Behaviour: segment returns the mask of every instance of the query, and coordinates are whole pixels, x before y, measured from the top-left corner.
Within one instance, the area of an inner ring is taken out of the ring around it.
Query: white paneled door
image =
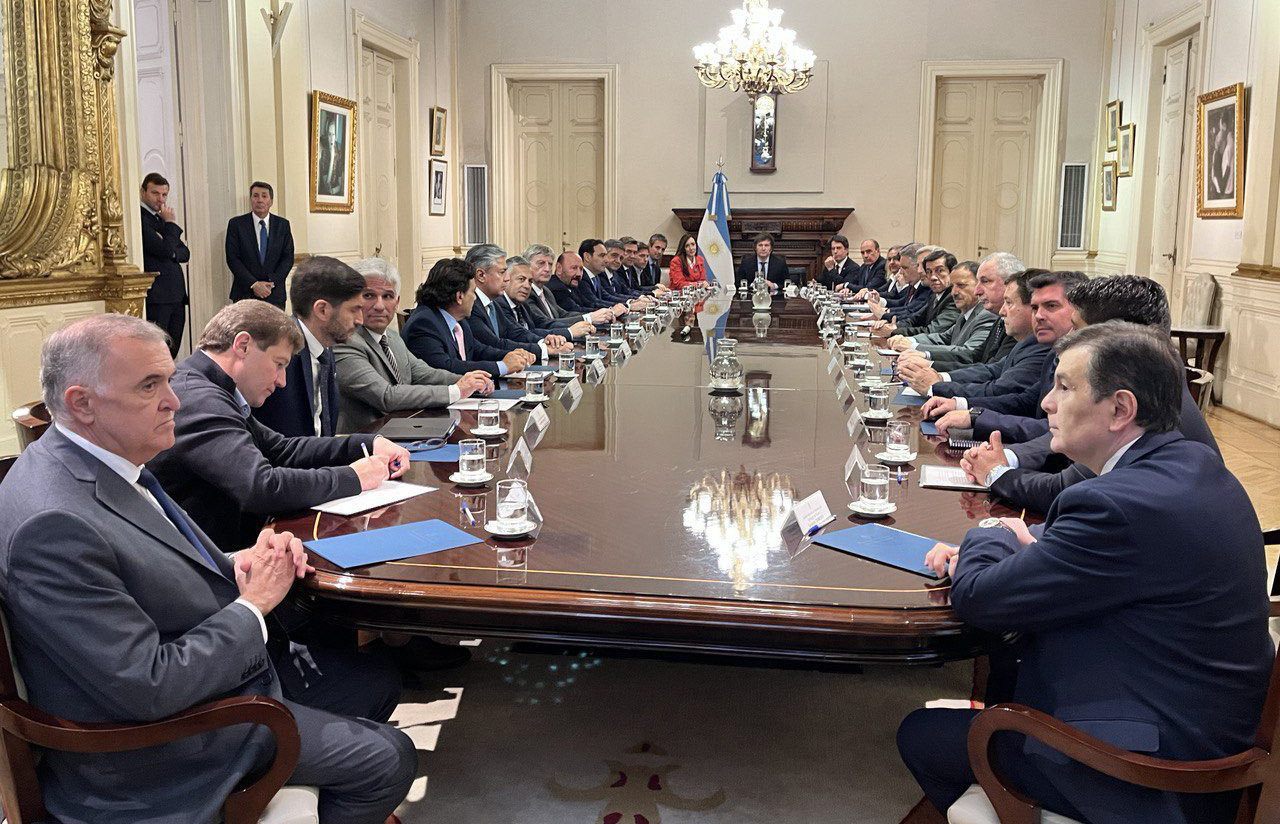
[[[604,83],[592,80],[567,80],[563,81],[514,81],[508,87],[515,119],[515,141],[514,191],[517,204],[513,255],[533,243],[545,243],[557,251],[575,250],[582,239],[599,236],[603,230],[604,128]]]
[[[359,154],[363,157],[360,181],[361,188],[357,204],[363,223],[363,255],[379,254],[398,269],[399,231],[397,168],[395,66],[391,59],[365,46],[361,51],[361,88],[362,92]]]
[[[1041,78],[948,78],[939,82],[934,131],[934,159],[930,241],[942,245],[961,259],[978,259],[992,251],[1009,251],[1024,257],[1030,235],[1031,192],[1037,124],[1043,86]]]
[[[1194,118],[1193,106],[1196,98],[1194,75],[1188,70],[1193,63],[1197,38],[1193,36],[1168,48],[1165,54],[1159,126],[1151,253],[1149,265],[1150,276],[1162,284],[1173,295],[1173,276],[1177,260],[1180,220],[1184,212],[1189,212],[1186,201],[1181,197],[1183,178],[1188,164],[1191,141],[1190,128]]]

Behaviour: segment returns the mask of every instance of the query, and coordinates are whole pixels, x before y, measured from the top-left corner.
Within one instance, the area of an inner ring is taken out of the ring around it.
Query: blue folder
[[[411,462],[435,462],[458,463],[460,455],[458,443],[449,443],[435,449],[411,451]]]
[[[503,399],[522,399],[525,395],[525,389],[499,389],[482,398]]]
[[[925,565],[924,558],[937,542],[933,539],[924,537],[879,524],[871,523],[819,535],[814,542],[834,549],[888,565],[934,580],[940,577]]]
[[[903,406],[921,406],[929,399],[924,396],[905,395],[900,391],[897,396],[893,399],[892,403]]]
[[[530,365],[525,367],[523,371],[530,372],[552,372],[557,371],[558,366],[550,365]]]
[[[935,421],[922,421],[920,423],[920,430],[923,435],[928,436],[941,436]]]
[[[885,376],[892,376],[894,373],[893,367],[883,367],[880,371],[880,375]]]
[[[482,542],[480,539],[439,519],[424,521],[304,542],[305,548],[344,569],[348,569],[427,554]]]

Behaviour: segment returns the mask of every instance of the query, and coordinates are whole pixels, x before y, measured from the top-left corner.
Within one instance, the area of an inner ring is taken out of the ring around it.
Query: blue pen
[[[466,515],[469,521],[470,525],[474,526],[476,525],[476,521],[469,507],[464,503],[461,506],[462,510]]]

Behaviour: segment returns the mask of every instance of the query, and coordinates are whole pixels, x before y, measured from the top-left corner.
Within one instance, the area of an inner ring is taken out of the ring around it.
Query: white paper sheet
[[[457,410],[478,410],[480,400],[484,400],[484,398],[471,397],[473,398],[462,399],[449,405],[447,408]],[[507,411],[520,403],[519,399],[500,398],[496,400],[499,411]]]
[[[922,465],[919,470],[919,486],[923,488],[933,488],[966,491],[975,491],[984,492],[989,490],[987,486],[970,481],[964,471],[959,467],[938,465]]]
[[[913,397],[920,397],[921,393],[917,392],[916,390],[908,386],[904,386],[900,393],[904,396]]]
[[[386,480],[376,489],[366,491],[354,496],[332,500],[314,507],[318,511],[341,516],[348,516],[400,502],[435,490],[438,488],[391,480]]]

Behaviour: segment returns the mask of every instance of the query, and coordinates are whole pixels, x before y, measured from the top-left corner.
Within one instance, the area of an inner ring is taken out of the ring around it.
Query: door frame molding
[[[973,77],[1039,77],[1042,81],[1042,96],[1039,108],[1031,184],[1026,257],[1033,264],[1048,265],[1056,246],[1054,241],[1056,184],[1061,163],[1064,59],[1022,60],[973,60],[923,61],[922,69],[915,221],[915,234],[923,241],[930,240],[921,236],[931,226],[933,207],[932,200],[936,109],[938,84],[942,79]]]
[[[514,137],[515,113],[507,92],[511,83],[519,81],[598,80],[603,82],[604,100],[603,124],[604,128],[604,235],[615,237],[618,217],[616,148],[617,124],[617,64],[559,64],[530,63],[526,64],[493,64],[491,68],[490,99],[490,134],[492,150],[490,179],[492,191],[491,238],[500,244],[508,242],[515,232],[517,205],[511,176],[517,168]],[[551,245],[560,239],[543,239]]]
[[[419,167],[420,128],[419,113],[419,75],[420,49],[418,40],[404,37],[370,19],[360,11],[353,11],[351,36],[354,44],[351,56],[351,74],[358,104],[362,106],[365,93],[360,65],[362,49],[368,47],[391,59],[395,69],[396,97],[396,195],[401,205],[398,211],[398,244],[397,254],[402,280],[407,283],[418,283],[423,279],[421,253],[421,233],[422,171]],[[365,215],[361,212],[357,218],[360,255],[365,255],[369,242],[365,229]],[[361,200],[367,206],[370,198],[357,192],[357,212],[362,209]],[[357,173],[357,179],[362,180],[364,176]]]

